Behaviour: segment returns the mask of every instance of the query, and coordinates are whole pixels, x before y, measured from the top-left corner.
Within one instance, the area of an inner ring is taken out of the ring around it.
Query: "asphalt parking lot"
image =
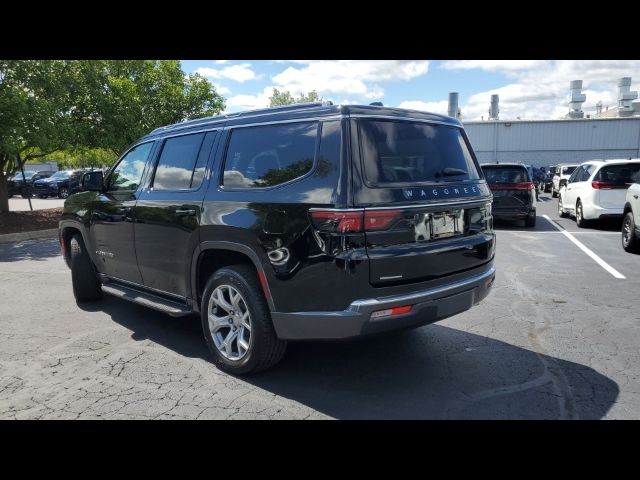
[[[283,361],[271,370],[248,378],[236,378],[220,373],[209,361],[198,318],[175,319],[111,297],[89,307],[78,308],[73,298],[70,275],[55,239],[0,246],[0,418],[81,418],[320,419],[472,418],[477,419],[640,419],[640,255],[627,254],[621,249],[618,225],[602,225],[586,229],[577,228],[574,220],[557,218],[557,200],[545,194],[538,205],[538,223],[533,230],[514,224],[498,224],[497,275],[492,294],[480,305],[458,316],[419,329],[346,343],[292,343]]]

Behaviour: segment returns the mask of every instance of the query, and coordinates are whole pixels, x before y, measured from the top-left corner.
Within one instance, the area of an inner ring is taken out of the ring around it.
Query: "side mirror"
[[[569,183],[570,183],[568,179],[561,179],[559,183],[559,187],[565,186]]]
[[[104,176],[102,171],[98,170],[85,173],[82,178],[81,182],[82,190],[85,191],[93,191],[104,192]]]

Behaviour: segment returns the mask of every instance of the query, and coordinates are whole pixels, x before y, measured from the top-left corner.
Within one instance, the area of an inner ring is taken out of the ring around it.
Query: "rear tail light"
[[[337,233],[356,233],[366,231],[368,232],[385,230],[392,226],[395,221],[402,217],[402,210],[362,210],[358,211],[336,210],[313,210],[310,214],[313,224],[319,230]]]
[[[408,313],[412,310],[412,305],[405,305],[407,306],[394,307],[390,309],[381,310],[375,311],[371,314],[371,319],[400,315]]]
[[[337,233],[352,233],[361,232],[363,227],[363,211],[349,211],[327,210],[316,210],[310,212],[311,218],[314,226],[319,230]]]
[[[592,181],[592,187],[595,189],[626,189],[631,185],[624,183],[620,184],[611,182],[596,181]]]

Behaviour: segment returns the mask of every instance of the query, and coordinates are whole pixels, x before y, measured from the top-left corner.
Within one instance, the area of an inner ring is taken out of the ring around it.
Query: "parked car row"
[[[56,173],[53,171],[24,171],[24,177],[22,172],[18,172],[8,179],[7,183],[8,193],[8,197],[10,198],[15,195],[19,194],[25,198],[32,196],[33,192],[33,182],[41,179],[45,179]]]
[[[85,173],[95,169],[86,169],[66,170],[56,172],[52,171],[24,171],[24,181],[22,172],[18,172],[8,180],[8,197],[19,194],[24,198],[35,196],[41,198],[56,197],[65,199],[71,194],[83,191],[82,184],[82,179]]]
[[[583,228],[598,220],[622,220],[622,246],[625,251],[640,253],[640,159],[624,159],[620,160],[593,160],[578,164],[564,164],[556,166],[551,195],[558,196],[558,216],[565,218],[574,217],[578,227]]]

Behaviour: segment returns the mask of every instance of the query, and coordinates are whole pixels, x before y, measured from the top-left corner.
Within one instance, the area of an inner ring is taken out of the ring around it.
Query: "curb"
[[[40,230],[34,231],[13,233],[0,235],[0,244],[4,243],[8,243],[17,242],[28,240],[56,238],[58,238],[58,228],[53,229]]]

